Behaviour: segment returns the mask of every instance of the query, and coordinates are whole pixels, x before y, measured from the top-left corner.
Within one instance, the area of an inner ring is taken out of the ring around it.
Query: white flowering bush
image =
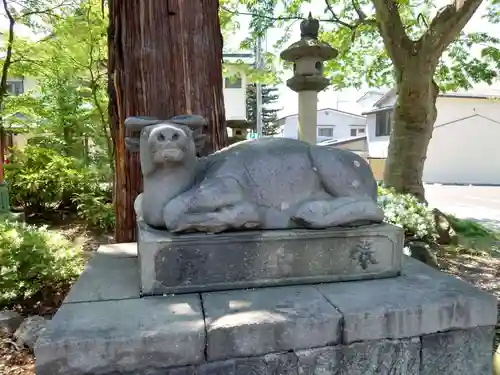
[[[434,218],[432,211],[428,206],[417,200],[412,194],[400,194],[391,189],[383,187],[378,187],[378,201],[385,214],[385,222],[402,227],[405,231],[406,237],[408,239],[425,241],[426,242],[435,242],[437,235]]]

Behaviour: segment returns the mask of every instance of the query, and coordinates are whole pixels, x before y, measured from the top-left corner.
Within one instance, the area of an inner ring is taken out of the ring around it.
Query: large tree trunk
[[[123,123],[128,116],[137,115],[155,116],[165,118],[187,113],[200,114],[208,120],[208,133],[210,140],[207,145],[206,152],[219,149],[227,144],[222,83],[222,40],[219,22],[217,0],[110,0],[109,63],[110,117],[115,156],[115,176],[114,193],[116,216],[116,242],[126,242],[135,240],[135,216],[133,208],[134,199],[143,187],[137,154],[126,153],[124,143],[125,131]]]
[[[384,177],[385,184],[394,188],[399,192],[412,194],[425,202],[425,194],[422,181],[423,169],[429,142],[432,136],[433,127],[437,116],[436,103],[438,88],[433,79],[437,63],[445,50],[465,26],[482,2],[482,0],[469,0],[453,1],[439,10],[419,39],[414,41],[408,36],[399,13],[400,3],[396,0],[372,0],[376,13],[378,26],[387,52],[393,63],[398,92],[398,98],[394,114],[394,120]]]
[[[433,80],[434,70],[426,60],[422,61],[416,55],[415,59],[418,64],[408,64],[399,76],[397,84],[397,100],[393,116],[394,121],[391,132],[387,163],[384,176],[384,183],[388,186],[394,187],[399,192],[412,194],[421,200],[425,202],[425,192],[423,187],[422,176],[429,142],[432,136],[433,127],[437,116],[436,103],[438,88]]]

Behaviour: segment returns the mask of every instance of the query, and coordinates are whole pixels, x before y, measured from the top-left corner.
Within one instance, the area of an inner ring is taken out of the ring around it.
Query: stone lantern
[[[293,77],[287,80],[287,86],[299,94],[299,121],[298,138],[312,144],[316,144],[317,132],[317,101],[318,93],[324,89],[329,85],[329,81],[323,74],[323,63],[336,57],[338,52],[328,44],[318,40],[319,22],[309,13],[308,18],[303,20],[300,25],[301,33],[301,39],[291,45],[280,54],[281,58],[286,61],[293,62]]]

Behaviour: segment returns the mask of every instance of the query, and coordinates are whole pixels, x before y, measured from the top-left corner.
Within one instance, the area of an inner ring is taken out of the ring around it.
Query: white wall
[[[25,77],[24,80],[24,90],[25,92],[29,91],[33,91],[35,93],[39,92],[38,84],[36,79],[32,77]]]
[[[499,121],[500,119],[500,101],[496,100],[475,99],[461,98],[438,97],[436,104],[437,110],[437,118],[435,124],[435,128],[443,124],[477,114]],[[389,141],[389,136],[375,137],[375,128],[376,114],[369,114],[366,116],[368,143],[369,141],[369,152],[371,157],[386,158]],[[394,102],[395,98],[390,98],[387,103]],[[482,121],[480,118],[475,121]]]
[[[226,81],[223,77],[223,91],[225,110],[226,120],[247,120],[246,107],[246,92],[247,80],[245,75],[239,70],[235,67],[230,66],[226,66],[229,74],[239,73],[241,77],[242,83],[241,88],[226,88],[225,81]]]
[[[317,136],[317,142],[333,139],[346,139],[351,138],[350,129],[352,128],[361,129],[365,129],[365,117],[350,114],[332,109],[323,109],[318,111],[318,119],[317,124],[318,128],[333,128],[333,136],[329,137]],[[298,134],[298,115],[292,115],[285,118],[283,137],[296,139]],[[364,133],[357,133],[357,135],[364,135]]]
[[[366,122],[368,146],[368,150],[370,157],[379,158],[387,158],[387,154],[389,142],[389,136],[375,136],[376,126],[376,114],[368,114],[366,117]]]
[[[500,124],[494,121],[500,121],[500,101],[496,100],[461,98],[438,97],[436,105],[438,112],[424,167],[423,182],[456,183],[500,183],[500,148],[497,143],[500,138]],[[386,158],[389,142],[389,136],[375,137],[375,114],[368,114],[367,119],[367,131],[368,145],[370,157],[381,158]],[[494,165],[490,163],[493,157]]]
[[[474,116],[461,121],[451,123],[446,125],[435,127],[432,139],[429,145],[427,156],[424,166],[423,181],[427,183],[496,184],[500,184],[500,149],[498,145],[500,138],[500,123],[478,116]]]

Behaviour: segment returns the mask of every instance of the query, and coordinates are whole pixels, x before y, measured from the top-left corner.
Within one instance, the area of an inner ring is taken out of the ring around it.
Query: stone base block
[[[95,255],[67,298],[37,342],[35,348],[37,375],[271,375],[343,375],[360,374],[367,375],[416,374],[485,375],[490,373],[494,326],[497,320],[497,302],[494,297],[463,282],[405,256],[401,277],[351,282],[197,293],[173,296],[139,297],[137,261],[122,245],[112,245],[102,249]]]
[[[138,246],[142,293],[146,295],[172,294],[272,286],[305,284],[393,277],[400,274],[404,234],[401,228],[385,224],[353,228],[335,228],[323,230],[249,231],[226,233],[214,235],[204,234],[172,235],[168,232],[156,230],[141,222],[138,225]]]

